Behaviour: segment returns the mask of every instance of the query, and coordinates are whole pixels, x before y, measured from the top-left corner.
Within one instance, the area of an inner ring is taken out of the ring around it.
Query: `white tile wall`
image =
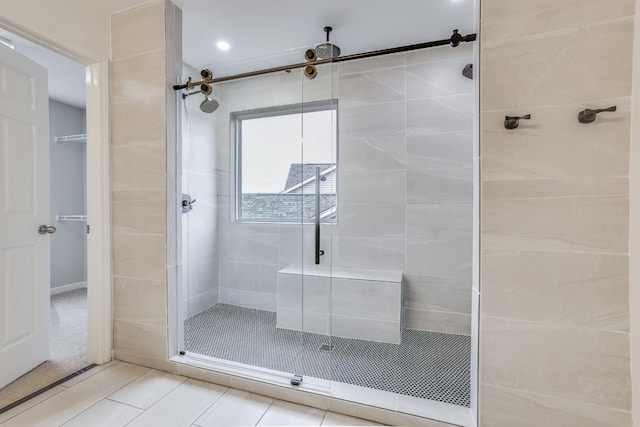
[[[229,150],[228,113],[235,111],[320,99],[339,97],[339,165],[338,186],[339,201],[338,226],[322,226],[322,248],[325,252],[320,265],[345,268],[409,272],[409,296],[404,305],[411,310],[412,327],[450,332],[470,331],[460,323],[470,315],[469,297],[471,292],[471,245],[473,82],[461,75],[462,68],[472,60],[472,46],[461,46],[456,49],[440,48],[348,62],[321,69],[319,77],[310,81],[295,72],[284,75],[272,75],[221,84],[216,89],[222,107],[213,115],[218,126],[216,149],[206,148],[203,155],[216,157],[218,204],[217,220],[219,253],[219,301],[250,307],[274,310],[277,304],[290,311],[278,323],[296,325],[304,322],[319,330],[325,328],[327,318],[300,313],[301,293],[296,291],[277,297],[277,270],[292,264],[312,264],[314,260],[314,235],[312,226],[229,223]],[[196,163],[199,172],[210,171],[204,163]],[[309,295],[303,295],[310,314]],[[445,318],[456,318],[450,326]],[[412,278],[420,278],[414,286]],[[283,289],[292,287],[281,283]]]

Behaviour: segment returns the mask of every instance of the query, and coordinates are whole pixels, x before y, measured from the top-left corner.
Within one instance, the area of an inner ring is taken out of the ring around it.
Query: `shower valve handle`
[[[518,116],[505,116],[504,127],[507,129],[514,129],[518,127],[519,125],[519,120],[526,119],[531,119],[531,114],[526,114],[528,115]]]
[[[578,116],[579,123],[590,123],[595,121],[597,114],[604,112],[614,112],[618,109],[615,105],[607,108],[601,109],[586,109],[580,112]]]

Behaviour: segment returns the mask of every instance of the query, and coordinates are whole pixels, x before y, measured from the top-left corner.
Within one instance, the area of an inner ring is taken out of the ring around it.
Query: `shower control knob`
[[[40,225],[38,229],[39,234],[43,235],[46,234],[52,234],[56,232],[56,227],[54,226]]]

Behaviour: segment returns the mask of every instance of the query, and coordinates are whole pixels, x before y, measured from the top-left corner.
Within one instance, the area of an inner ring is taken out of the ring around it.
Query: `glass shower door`
[[[213,94],[220,106],[211,114],[198,110],[202,95],[186,97],[183,114],[182,179],[186,205],[193,209],[183,214],[183,266],[182,287],[185,316],[182,352],[230,373],[277,383],[299,383],[302,388],[327,391],[331,378],[330,292],[331,288],[331,222],[335,220],[336,154],[336,105],[333,99],[333,78],[331,64],[326,64],[314,80],[306,78],[304,68],[212,84]],[[320,231],[318,252],[315,244],[316,230]],[[233,74],[222,70],[222,75]],[[317,254],[320,264],[315,264]]]

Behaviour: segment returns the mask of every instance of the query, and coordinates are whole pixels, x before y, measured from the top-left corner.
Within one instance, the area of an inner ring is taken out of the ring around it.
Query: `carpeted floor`
[[[51,296],[51,322],[50,359],[0,390],[0,409],[74,372],[87,366],[87,310],[86,289],[80,289]]]

